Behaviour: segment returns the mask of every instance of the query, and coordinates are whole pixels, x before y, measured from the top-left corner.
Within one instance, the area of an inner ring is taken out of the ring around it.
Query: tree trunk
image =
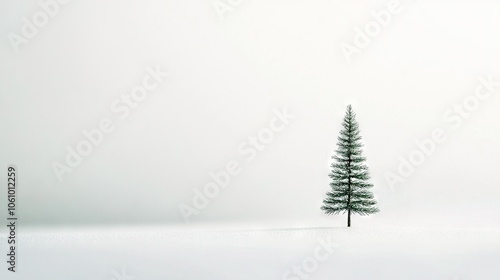
[[[347,222],[348,220],[347,225],[349,228],[351,225],[351,212],[352,211],[348,210],[348,219]]]
[[[351,178],[350,161],[349,159],[348,168],[348,200],[347,204],[348,212],[348,222],[347,227],[350,227],[351,225],[351,189]]]
[[[351,190],[351,164],[352,156],[351,152],[349,152],[348,157],[348,162],[347,166],[348,172],[348,200],[347,204],[348,212],[348,222],[347,227],[350,227],[351,225]],[[348,130],[350,136],[351,134],[351,124],[349,121],[349,126]],[[349,144],[351,144],[350,141],[352,139],[349,139]]]

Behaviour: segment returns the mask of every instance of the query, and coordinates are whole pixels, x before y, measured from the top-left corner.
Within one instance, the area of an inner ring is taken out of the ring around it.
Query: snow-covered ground
[[[16,274],[8,272],[5,263],[0,271],[0,279],[53,280],[117,280],[228,279],[237,280],[298,279],[359,280],[418,279],[463,280],[500,279],[500,229],[381,228],[315,228],[259,230],[205,230],[153,227],[131,228],[63,230],[44,230],[40,229],[19,233],[18,270]],[[6,249],[5,234],[0,239],[2,249]]]

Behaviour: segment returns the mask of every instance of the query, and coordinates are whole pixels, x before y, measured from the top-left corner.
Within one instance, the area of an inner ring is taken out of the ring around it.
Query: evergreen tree
[[[368,167],[364,163],[366,159],[362,155],[362,146],[358,123],[355,118],[355,114],[352,110],[351,104],[349,105],[346,112],[338,140],[336,154],[331,158],[335,160],[331,165],[332,170],[329,176],[332,180],[330,184],[332,190],[327,193],[327,198],[323,201],[324,205],[320,208],[328,215],[332,214],[347,213],[347,226],[351,227],[351,214],[369,215],[379,211],[376,206],[376,202],[370,190],[373,185],[367,181],[370,179]]]

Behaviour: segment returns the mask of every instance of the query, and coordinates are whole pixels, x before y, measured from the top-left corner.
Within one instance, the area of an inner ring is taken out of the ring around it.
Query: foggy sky
[[[348,63],[340,47],[341,43],[353,44],[356,26],[362,29],[374,19],[371,13],[386,9],[388,1],[326,1],[244,0],[220,19],[211,1],[82,1],[74,0],[66,4],[16,53],[7,35],[11,32],[21,35],[24,17],[31,20],[40,7],[37,1],[4,1],[0,4],[0,128],[1,181],[6,182],[6,166],[13,163],[19,167],[19,217],[25,225],[156,224],[185,224],[178,205],[191,203],[196,190],[213,181],[209,174],[225,169],[229,161],[238,161],[241,172],[197,215],[192,217],[191,224],[236,223],[276,226],[344,226],[345,216],[326,216],[319,210],[329,185],[328,172],[346,106],[351,103],[357,116],[374,185],[373,191],[381,212],[368,218],[353,216],[353,225],[411,225],[467,227],[499,227],[500,169],[500,87],[465,117],[456,113],[454,106],[473,94],[483,76],[500,82],[500,3],[493,1],[402,1],[400,12]],[[68,146],[73,148],[85,138],[81,131],[98,128],[102,119],[110,119],[114,128],[72,172],[65,174],[61,183],[53,170],[53,161],[64,163]],[[415,141],[430,138],[434,129],[442,129],[447,137],[414,173],[392,189],[387,185],[386,172],[397,172],[401,157],[406,158],[417,148]],[[170,74],[124,118],[111,105],[143,82],[150,66]],[[253,159],[238,150],[241,145],[270,125],[270,121],[284,108],[294,116]],[[0,199],[0,209],[6,209],[6,199]]]

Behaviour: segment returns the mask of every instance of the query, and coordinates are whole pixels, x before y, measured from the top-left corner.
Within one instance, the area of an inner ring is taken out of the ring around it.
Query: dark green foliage
[[[355,114],[352,110],[351,104],[349,105],[342,124],[343,128],[339,134],[336,153],[333,157],[334,161],[331,165],[332,170],[329,176],[333,181],[330,183],[331,191],[327,193],[327,198],[323,201],[324,205],[320,208],[327,214],[331,214],[348,213],[348,226],[350,226],[350,217],[351,213],[362,215],[367,215],[375,213],[379,211],[376,207],[376,202],[370,190],[373,185],[367,181],[370,179],[368,167],[364,164],[365,159],[362,155],[362,146],[358,123],[355,118]]]

